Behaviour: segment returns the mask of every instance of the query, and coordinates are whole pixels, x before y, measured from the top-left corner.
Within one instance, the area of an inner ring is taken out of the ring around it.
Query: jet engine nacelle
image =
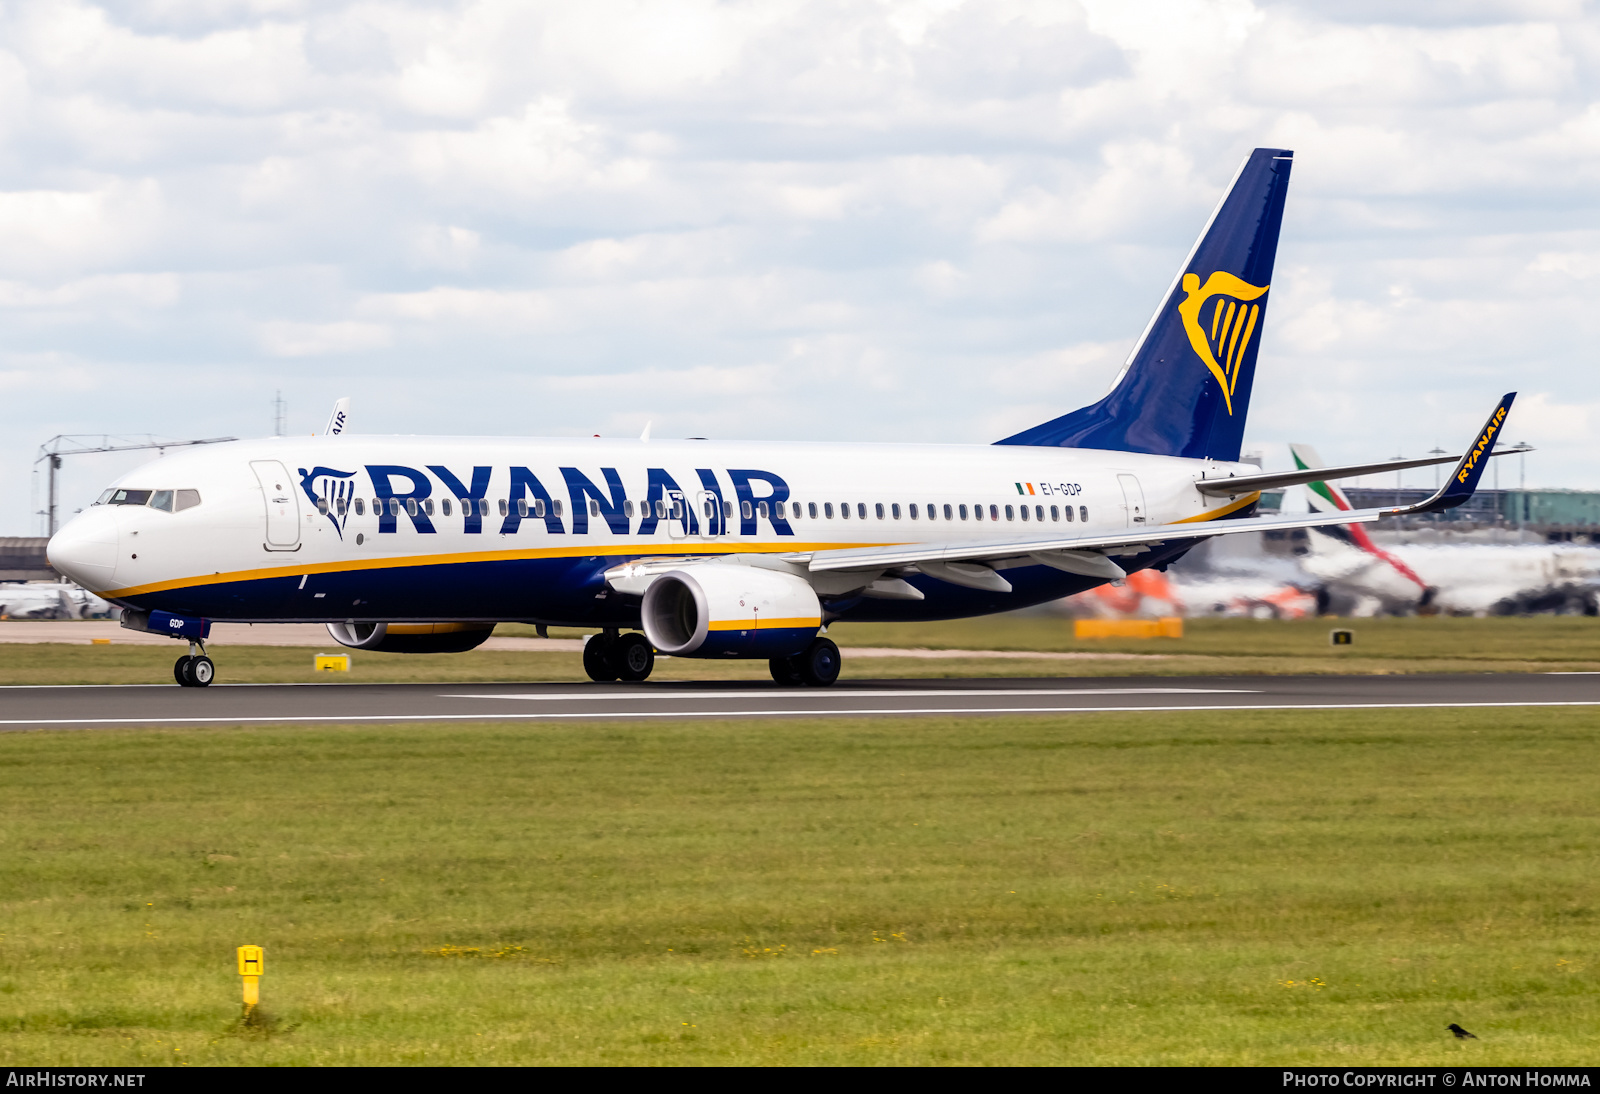
[[[805,579],[789,574],[747,566],[712,563],[664,573],[653,580],[643,595],[642,618],[646,636],[660,653],[681,657],[724,657],[763,658],[786,657],[807,649],[821,626],[821,607],[815,591]]]
[[[493,632],[494,624],[458,623],[328,623],[327,628],[334,641],[351,648],[394,653],[447,653],[468,651],[482,644]]]

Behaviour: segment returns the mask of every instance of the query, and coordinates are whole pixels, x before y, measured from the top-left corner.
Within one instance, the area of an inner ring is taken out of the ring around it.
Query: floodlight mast
[[[47,516],[47,535],[54,536],[58,528],[58,474],[64,455],[158,449],[162,455],[167,447],[180,447],[234,441],[237,437],[224,437],[194,440],[162,439],[150,434],[134,435],[58,435],[41,445],[34,466],[47,461],[47,507],[43,514]]]

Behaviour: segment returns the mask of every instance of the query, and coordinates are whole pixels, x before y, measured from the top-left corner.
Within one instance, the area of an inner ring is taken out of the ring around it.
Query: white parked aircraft
[[[110,604],[82,588],[68,582],[0,582],[0,619],[66,620],[104,618],[115,612]]]
[[[987,446],[352,436],[247,441],[170,455],[126,475],[50,541],[52,565],[125,608],[123,625],[189,640],[173,672],[183,685],[206,685],[215,670],[202,645],[212,621],[324,621],[338,641],[355,648],[416,652],[469,650],[503,620],[599,629],[583,658],[593,679],[644,680],[656,655],[768,659],[778,682],[829,685],[839,674],[839,650],[819,631],[834,620],[940,619],[999,612],[1057,599],[1144,568],[1162,568],[1206,537],[1240,531],[1356,523],[1461,504],[1472,492],[1512,402],[1506,395],[1436,496],[1409,508],[1254,519],[1259,490],[1392,468],[1388,463],[1274,475],[1238,462],[1292,160],[1287,150],[1257,149],[1248,156],[1107,395],[1098,402]]]
[[[1595,615],[1600,611],[1600,548],[1563,544],[1404,544],[1379,547],[1360,526],[1329,526],[1309,531],[1307,554],[1298,559],[1304,570],[1322,583],[1319,601],[1351,614],[1408,614],[1424,608],[1449,614],[1515,614],[1537,611]],[[1304,487],[1309,512],[1334,513],[1354,509],[1338,485],[1318,481]],[[1289,445],[1296,467],[1315,470],[1322,462],[1311,446]]]

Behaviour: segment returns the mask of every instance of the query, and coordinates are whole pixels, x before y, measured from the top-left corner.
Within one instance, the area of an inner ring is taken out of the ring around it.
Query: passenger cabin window
[[[441,499],[441,509],[442,515],[447,517],[452,515],[452,502],[450,498]]]
[[[808,503],[807,508],[808,516],[814,519],[817,515],[817,507],[816,503]],[[831,517],[831,511],[828,515]]]
[[[1087,522],[1088,518],[1087,510],[1087,506],[1079,506],[1079,517],[1082,522]]]
[[[964,521],[968,519],[968,506],[962,503],[959,507],[959,518]]]
[[[980,521],[984,519],[984,507],[980,504],[975,504],[973,507],[973,519]]]
[[[899,503],[892,503],[891,507],[891,511],[893,519],[897,520],[901,519],[901,507]]]
[[[999,508],[997,505],[991,504],[989,508],[990,519],[997,521],[1000,519]]]
[[[776,501],[774,504],[775,512],[777,519],[785,519],[785,503],[782,501]]]
[[[1044,507],[1041,505],[1035,505],[1035,514],[1036,520],[1042,522],[1044,519]]]
[[[849,519],[850,515],[850,507],[849,503],[841,503],[840,510],[841,519]]]
[[[1051,520],[1058,523],[1060,518],[1059,513],[1059,507],[1055,505],[1050,506]]]
[[[517,512],[519,517],[527,517],[529,514],[528,502],[526,498],[519,498],[516,503]]]
[[[944,519],[948,521],[954,519],[953,514],[953,507],[949,504],[945,504],[943,507],[943,513]]]
[[[406,511],[408,516],[415,517],[418,513],[418,506],[416,498],[407,498],[405,504]]]
[[[535,499],[533,503],[533,512],[536,517],[543,518],[545,515],[545,502],[541,499]]]
[[[341,517],[345,516],[348,510],[348,499],[341,497],[337,500],[336,507],[337,514]],[[445,512],[448,516],[448,507]],[[448,502],[445,502],[446,506],[448,506]]]
[[[754,515],[752,504],[748,501],[741,502],[741,515],[743,519],[751,519]]]
[[[1004,511],[1006,520],[1010,521],[1014,520],[1014,507],[1011,505],[1006,505]]]
[[[326,515],[329,511],[329,503],[327,497],[319,497],[316,501],[316,507],[320,515]],[[170,498],[167,498],[168,506],[157,506],[164,508],[170,508]],[[158,495],[166,492],[157,492]]]
[[[834,515],[833,503],[824,503],[824,510],[826,519],[833,519]]]
[[[885,519],[885,506],[881,503],[875,503],[875,514],[877,519],[881,520]]]
[[[764,500],[757,503],[756,509],[758,517],[762,519],[769,519],[769,510],[768,503]]]
[[[1074,521],[1074,510],[1072,506],[1065,506],[1064,511],[1065,519],[1069,522]]]
[[[723,511],[724,519],[732,519],[733,515],[733,501],[723,501]]]
[[[863,520],[867,518],[867,509],[865,503],[857,503],[857,512],[859,519]]]
[[[508,516],[508,504],[506,499],[499,499],[498,504],[499,514],[502,516]]]
[[[363,516],[365,512],[364,500],[358,497],[354,501],[355,512],[357,516]]]
[[[1020,517],[1025,522],[1029,520],[1029,507],[1025,505],[1020,507]]]

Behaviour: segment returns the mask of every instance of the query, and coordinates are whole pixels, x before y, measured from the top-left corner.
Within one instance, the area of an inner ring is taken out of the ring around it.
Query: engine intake
[[[327,628],[334,641],[350,648],[383,652],[408,653],[447,653],[468,651],[482,644],[493,632],[494,624],[459,623],[328,623]]]
[[[793,655],[807,648],[821,626],[821,607],[813,587],[802,578],[769,570],[729,564],[707,564],[659,575],[645,591],[641,610],[644,630],[651,642],[661,653],[682,657],[774,658]]]

